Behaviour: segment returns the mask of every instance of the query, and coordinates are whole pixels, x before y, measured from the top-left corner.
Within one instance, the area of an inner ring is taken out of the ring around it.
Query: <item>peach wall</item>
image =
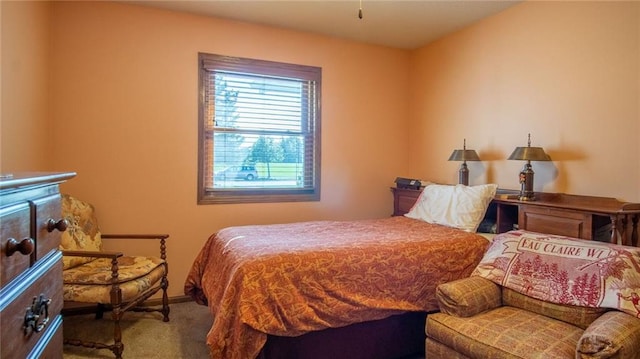
[[[408,169],[408,158],[401,156],[408,143],[408,52],[366,45],[320,36],[123,4],[99,2],[54,2],[52,21],[52,112],[54,123],[56,170],[75,170],[79,175],[64,186],[65,190],[96,204],[104,232],[168,232],[171,236],[169,246],[171,295],[181,295],[184,279],[194,257],[210,234],[224,226],[323,219],[347,219],[385,217],[392,213],[392,197],[388,189],[395,177]],[[322,67],[322,199],[318,202],[264,204],[196,205],[197,159],[198,51],[302,64]],[[134,248],[142,253],[147,248]]]
[[[519,189],[518,174],[524,163],[506,160],[515,147],[526,145],[527,133],[531,133],[533,146],[542,146],[551,156],[553,162],[534,162],[535,190],[614,197],[629,201],[640,202],[640,2],[525,2],[424,47],[412,54],[411,125],[412,175],[440,182],[456,183],[459,163],[446,161],[452,150],[461,147],[466,136],[468,148],[476,149],[484,162],[469,163],[471,184],[494,182],[505,188]]]
[[[172,235],[168,248],[171,265],[171,296],[181,295],[185,275],[200,246],[212,232],[227,225],[284,222],[312,219],[342,219],[384,217],[391,212],[391,197],[387,189],[396,175],[413,176],[441,182],[456,183],[458,164],[446,161],[451,151],[462,146],[462,138],[486,160],[469,164],[472,184],[495,182],[506,188],[518,188],[517,175],[523,163],[505,160],[515,146],[526,145],[526,133],[531,132],[534,146],[543,146],[555,161],[535,164],[537,190],[600,195],[640,202],[640,147],[637,137],[640,132],[639,3],[585,3],[537,2],[521,4],[411,53],[303,33],[108,2],[1,3],[2,29],[2,171],[39,170],[76,171],[79,175],[62,188],[96,204],[105,232],[166,232]],[[322,198],[321,202],[196,206],[197,141],[197,51],[305,64],[323,67],[323,117]],[[133,252],[148,253],[152,248],[137,246]],[[131,243],[117,243],[112,249],[130,248]],[[24,66],[33,67],[34,73],[24,71]]]
[[[52,124],[50,120],[48,96],[49,84],[49,44],[50,4],[46,2],[13,2],[1,1],[0,5],[1,13],[1,76],[0,159],[0,173],[8,173],[18,171],[27,171],[36,169],[43,171],[52,169],[51,156],[53,142],[51,136]]]

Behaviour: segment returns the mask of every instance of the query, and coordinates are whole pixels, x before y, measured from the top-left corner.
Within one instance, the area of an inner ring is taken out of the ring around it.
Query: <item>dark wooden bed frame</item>
[[[634,246],[638,246],[638,220],[640,216],[640,203],[626,203],[613,198],[572,195],[553,193],[536,193],[537,201],[519,201],[512,191],[500,190],[488,208],[485,219],[494,222],[499,234],[516,228],[529,231],[611,242]],[[426,313],[417,312],[392,316],[385,319],[355,324],[340,328],[332,328],[306,334],[296,337],[269,336],[265,345],[258,358],[263,359],[322,359],[326,358],[339,359],[379,359],[412,358],[424,356],[425,328]],[[409,211],[422,190],[392,188],[394,199],[394,215],[401,215]]]

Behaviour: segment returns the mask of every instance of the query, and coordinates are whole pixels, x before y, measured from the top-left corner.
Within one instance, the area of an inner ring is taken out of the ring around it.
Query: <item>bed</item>
[[[254,225],[225,228],[210,236],[194,261],[185,283],[185,292],[200,304],[208,305],[214,319],[207,338],[212,358],[398,358],[424,352],[424,320],[426,313],[437,310],[435,290],[438,284],[469,276],[482,257],[489,243],[487,239],[475,232],[496,190],[496,185],[472,186],[431,186],[423,192],[410,213],[405,216],[353,221],[319,221],[266,225]]]

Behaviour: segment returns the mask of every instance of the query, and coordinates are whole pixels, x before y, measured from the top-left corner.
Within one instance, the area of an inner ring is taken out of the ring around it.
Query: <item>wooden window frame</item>
[[[321,117],[321,68],[308,66],[203,53],[198,53],[199,86],[198,123],[199,134],[198,151],[198,204],[247,203],[320,201]],[[309,155],[312,163],[305,167],[305,185],[301,188],[296,187],[274,188],[217,188],[213,186],[213,134],[215,130],[210,118],[207,99],[207,85],[211,72],[216,70],[231,71],[289,78],[301,79],[313,84],[315,101],[309,104],[310,110],[314,113],[311,134],[313,142]]]

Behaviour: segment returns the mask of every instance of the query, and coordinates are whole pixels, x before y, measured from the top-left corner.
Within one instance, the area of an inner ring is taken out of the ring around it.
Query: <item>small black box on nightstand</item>
[[[419,189],[421,186],[421,182],[418,180],[399,177],[397,177],[394,182],[396,183],[397,188],[406,189]]]

